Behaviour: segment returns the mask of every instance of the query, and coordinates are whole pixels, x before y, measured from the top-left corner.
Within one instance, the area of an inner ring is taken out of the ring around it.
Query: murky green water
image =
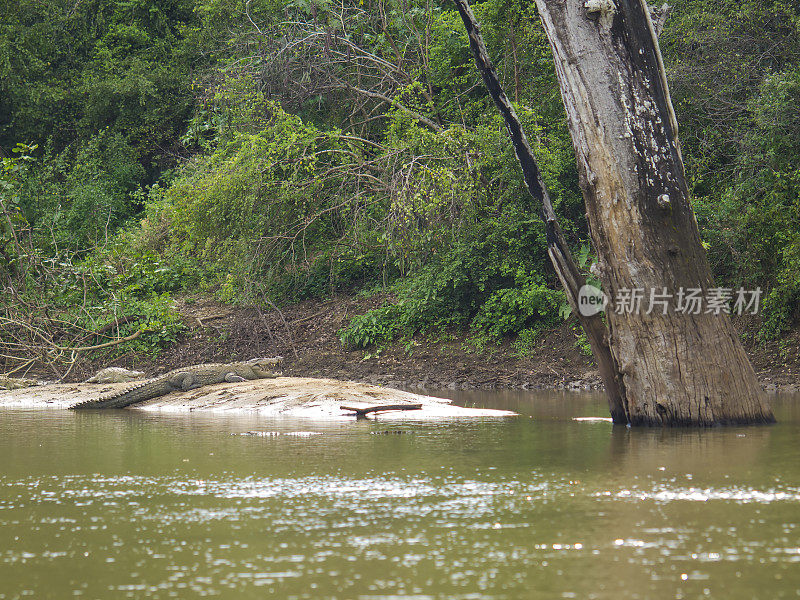
[[[775,403],[778,426],[696,431],[627,430],[604,423],[574,422],[571,417],[607,414],[599,395],[482,392],[461,396],[462,401],[520,411],[526,416],[513,420],[407,425],[356,423],[325,425],[194,414],[177,417],[134,412],[0,411],[0,599],[23,598],[325,598],[349,599],[684,598],[794,598],[800,596],[800,398],[779,398]],[[243,437],[230,434],[254,429],[322,432],[312,436]],[[372,435],[391,428],[404,434]]]

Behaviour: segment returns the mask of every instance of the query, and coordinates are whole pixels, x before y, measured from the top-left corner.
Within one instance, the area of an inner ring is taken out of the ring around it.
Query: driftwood
[[[366,418],[366,414],[386,411],[405,410],[418,410],[422,409],[422,404],[393,404],[389,405],[378,405],[362,408],[346,406],[340,406],[340,409],[354,412],[357,419],[361,419]]]

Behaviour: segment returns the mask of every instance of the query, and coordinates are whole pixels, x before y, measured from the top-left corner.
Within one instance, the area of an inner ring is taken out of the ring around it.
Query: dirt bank
[[[77,365],[70,375],[70,381],[82,381],[103,366],[115,365],[141,370],[153,375],[178,367],[206,362],[225,362],[257,356],[284,356],[284,374],[301,377],[321,377],[408,388],[478,388],[482,387],[563,388],[585,389],[600,386],[599,377],[590,357],[583,355],[576,346],[578,331],[566,324],[544,333],[530,357],[517,357],[510,342],[497,346],[489,345],[482,353],[469,343],[464,333],[447,332],[432,336],[418,336],[410,346],[395,344],[381,350],[350,350],[342,347],[337,333],[354,316],[382,304],[387,298],[379,295],[368,298],[340,296],[324,301],[306,301],[278,310],[264,311],[254,308],[233,307],[202,297],[184,297],[175,301],[188,329],[178,344],[162,352],[156,359],[131,355]],[[800,336],[797,330],[780,342],[756,345],[753,332],[758,324],[742,321],[736,324],[742,332],[752,361],[767,389],[800,390]]]

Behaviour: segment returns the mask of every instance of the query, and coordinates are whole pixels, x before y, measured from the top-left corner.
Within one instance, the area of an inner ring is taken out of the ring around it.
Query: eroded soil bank
[[[382,304],[388,297],[379,295],[368,298],[340,296],[324,301],[306,301],[278,310],[234,307],[201,297],[184,297],[175,301],[188,329],[180,341],[154,359],[130,354],[78,364],[70,374],[68,381],[83,381],[102,367],[115,365],[141,370],[152,376],[177,367],[208,362],[228,362],[245,358],[280,355],[284,357],[284,374],[299,377],[321,377],[399,387],[432,389],[445,388],[594,388],[602,386],[591,358],[582,354],[576,344],[580,331],[566,323],[543,334],[529,356],[519,357],[510,342],[488,346],[481,352],[461,332],[445,332],[416,337],[411,345],[396,343],[380,350],[347,349],[342,346],[338,333],[352,317]],[[742,320],[736,323],[757,373],[766,389],[800,390],[800,336],[796,330],[781,341],[761,344],[755,342],[755,323]]]

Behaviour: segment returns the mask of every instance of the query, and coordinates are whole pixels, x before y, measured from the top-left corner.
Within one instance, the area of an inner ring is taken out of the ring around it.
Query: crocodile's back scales
[[[70,408],[76,409],[91,408],[122,408],[176,391],[187,391],[208,385],[226,382],[253,380],[260,378],[276,377],[278,375],[267,368],[281,363],[281,358],[268,359],[259,358],[243,362],[224,364],[203,364],[174,370],[155,378],[104,397],[83,402]]]

